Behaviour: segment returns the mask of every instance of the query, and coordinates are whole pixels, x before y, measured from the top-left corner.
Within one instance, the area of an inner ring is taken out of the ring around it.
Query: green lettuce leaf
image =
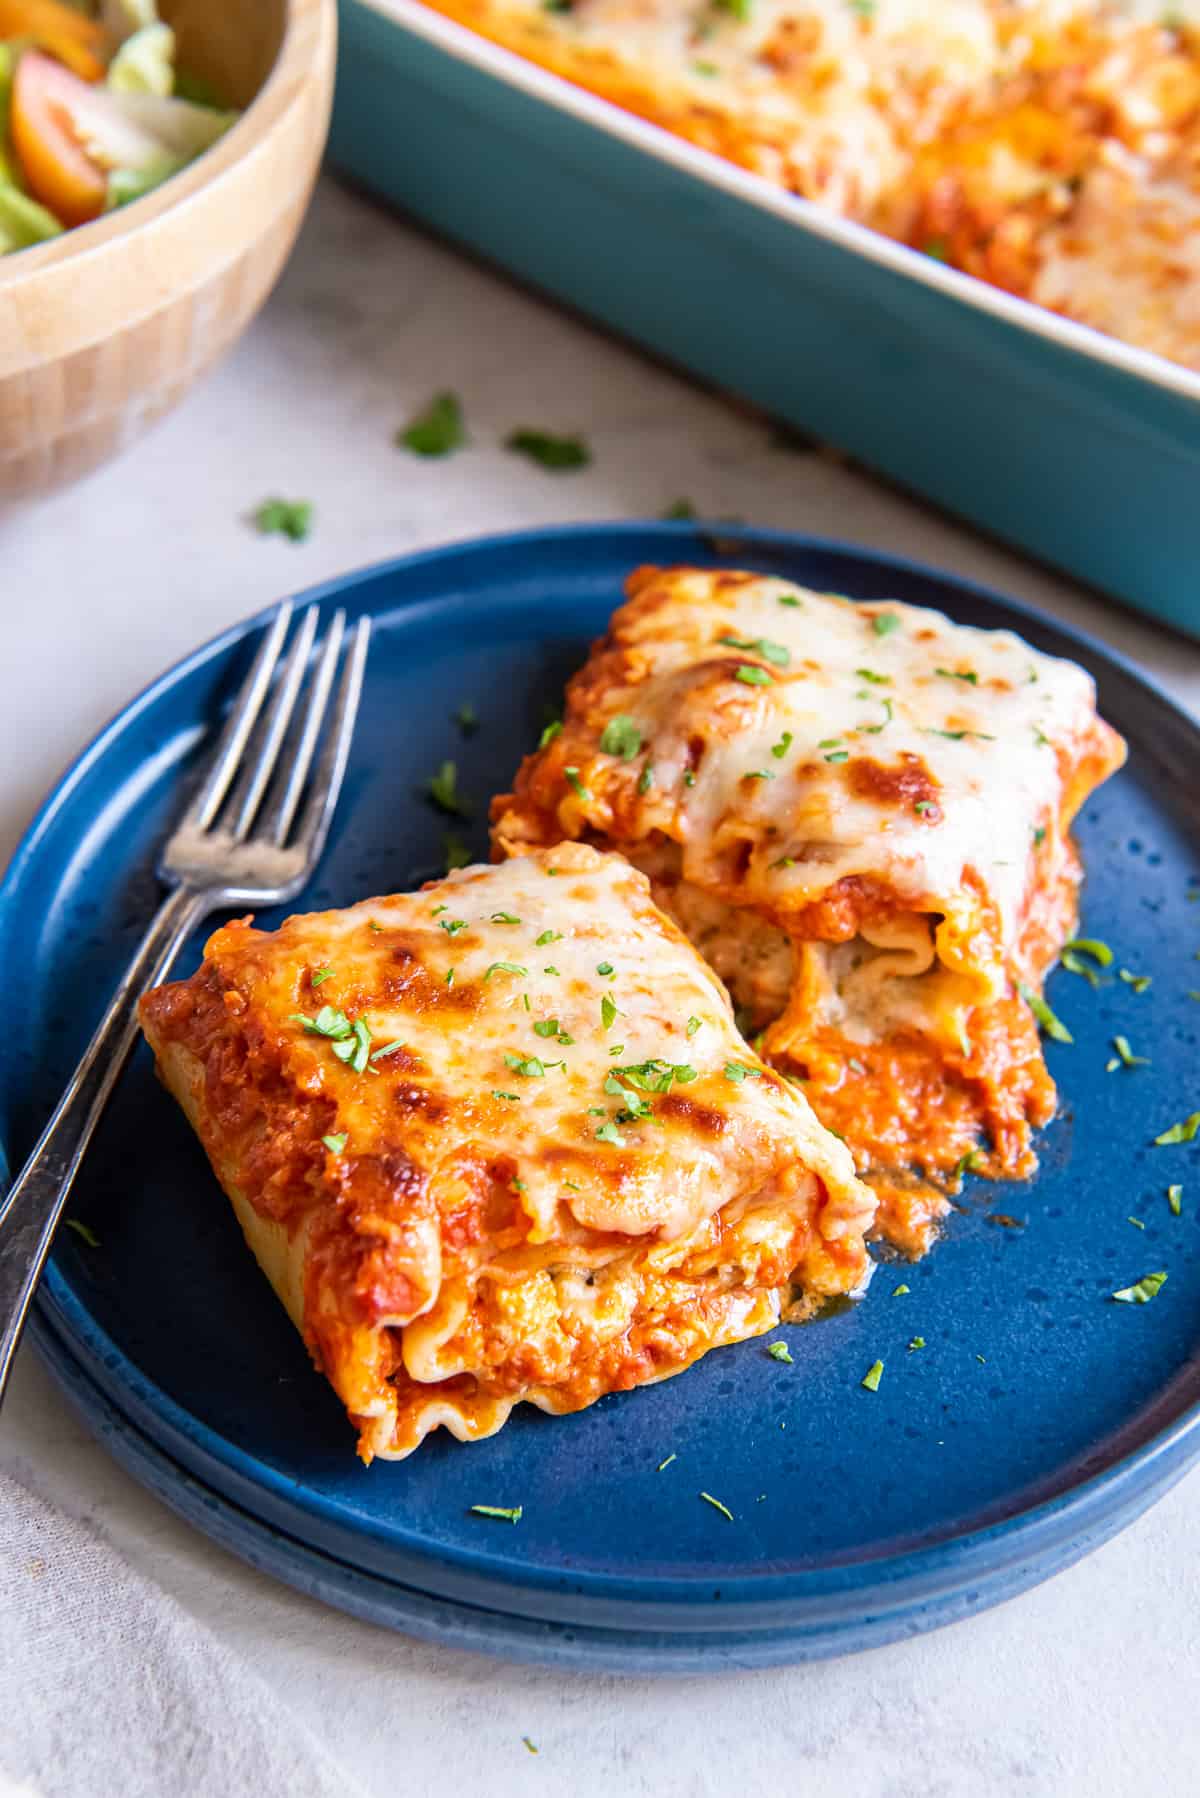
[[[147,94],[163,97],[171,96],[174,86],[175,35],[170,27],[162,23],[154,23],[145,26],[128,37],[117,51],[109,66],[106,79],[110,91],[126,94]]]
[[[61,234],[63,228],[52,213],[8,183],[0,182],[0,254],[29,247]]]

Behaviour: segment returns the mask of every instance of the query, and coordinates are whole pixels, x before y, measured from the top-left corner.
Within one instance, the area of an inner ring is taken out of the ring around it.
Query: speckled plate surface
[[[971,1183],[934,1254],[916,1267],[883,1267],[862,1306],[789,1335],[794,1365],[772,1361],[760,1342],[720,1351],[683,1377],[563,1420],[519,1413],[498,1437],[470,1448],[436,1439],[403,1464],[360,1468],[346,1421],[265,1285],[183,1119],[156,1084],[145,1052],[130,1066],[86,1165],[72,1206],[100,1246],[65,1231],[40,1293],[39,1336],[59,1374],[136,1471],[196,1523],[287,1580],[395,1626],[455,1638],[452,1617],[488,1618],[473,1644],[548,1660],[642,1667],[760,1663],[858,1648],[952,1619],[1041,1579],[1129,1521],[1200,1453],[1200,1144],[1152,1147],[1153,1136],[1200,1104],[1195,1075],[1200,979],[1200,729],[1104,649],[963,582],[857,550],[769,533],[725,533],[717,545],[693,527],[628,525],[535,533],[449,549],[356,574],[324,591],[377,621],[364,704],[347,785],[322,873],[298,910],[408,886],[437,867],[443,824],[419,796],[432,768],[452,756],[478,805],[470,834],[483,850],[485,800],[509,775],[638,562],[683,560],[757,567],[859,596],[937,605],[964,622],[1009,626],[1096,673],[1106,714],[1131,740],[1131,764],[1089,804],[1078,831],[1088,871],[1083,931],[1111,943],[1118,961],[1100,989],[1060,972],[1049,993],[1076,1042],[1048,1048],[1063,1107],[1041,1140],[1042,1172],[1026,1187]],[[32,826],[0,891],[0,949],[14,1029],[0,1043],[0,1137],[14,1163],[25,1154],[156,896],[151,867],[190,759],[252,652],[255,620],[195,654],[132,703],[71,770]],[[1151,1305],[1115,1305],[1107,1295],[1157,1268],[1170,1277]],[[1153,1065],[1105,1073],[1116,1033]],[[472,1516],[473,1503],[524,1506],[517,1527]],[[482,726],[463,739],[452,713],[469,699]],[[876,1357],[886,1365],[878,1393],[859,1384]],[[1114,977],[1117,964],[1152,981],[1141,991]],[[732,1523],[697,1496],[704,1489],[731,1509]],[[1172,1183],[1184,1188],[1180,1216],[1166,1202]]]

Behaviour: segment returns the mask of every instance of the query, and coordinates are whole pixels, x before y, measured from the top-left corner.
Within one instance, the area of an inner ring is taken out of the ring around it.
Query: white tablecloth
[[[0,1490],[0,1767],[26,1791],[80,1798],[369,1793],[571,1794],[571,1798],[725,1798],[779,1791],[815,1798],[1126,1798],[1130,1790],[1190,1798],[1200,1789],[1200,1575],[1195,1543],[1200,1481],[1194,1475],[1123,1536],[1059,1579],[967,1624],[848,1661],[716,1680],[647,1682],[522,1670],[428,1647],[357,1624],[272,1584],[196,1536],[126,1479],[84,1432],[26,1349],[0,1427],[0,1469],[36,1485],[69,1525]],[[132,455],[80,488],[4,519],[5,755],[0,774],[0,858],[66,759],[139,685],[220,627],[282,593],[364,562],[456,537],[558,520],[650,516],[684,495],[705,512],[857,539],[981,578],[1107,638],[1200,708],[1200,651],[985,543],[829,458],[772,450],[764,425],[435,245],[364,201],[327,184],[281,288],[231,363]],[[392,447],[394,429],[442,386],[462,395],[474,443],[449,461],[419,462]],[[549,476],[498,447],[515,425],[585,432],[595,460],[582,474]],[[273,493],[316,502],[316,532],[302,548],[251,534],[243,516]],[[128,1751],[128,1783],[108,1771]]]

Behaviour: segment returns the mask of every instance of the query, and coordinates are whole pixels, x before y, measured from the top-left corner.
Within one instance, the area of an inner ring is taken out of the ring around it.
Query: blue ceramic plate
[[[792,1367],[753,1343],[715,1353],[684,1377],[562,1420],[520,1413],[498,1437],[471,1448],[436,1439],[402,1465],[359,1466],[347,1423],[261,1279],[188,1128],[140,1055],[120,1085],[73,1203],[100,1247],[65,1231],[40,1294],[42,1336],[100,1424],[111,1413],[153,1484],[251,1559],[354,1609],[366,1582],[378,1617],[413,1628],[412,1593],[432,1617],[488,1614],[493,1645],[550,1658],[652,1664],[662,1642],[678,1641],[677,1663],[766,1661],[857,1648],[947,1620],[1043,1578],[1136,1515],[1198,1454],[1200,1144],[1153,1148],[1152,1137],[1194,1108],[1200,933],[1200,730],[1105,650],[985,592],[912,565],[782,534],[736,533],[715,543],[693,527],[632,525],[539,533],[450,549],[355,575],[325,592],[377,624],[354,757],[321,877],[297,906],[326,906],[411,885],[439,866],[444,823],[420,797],[431,770],[451,756],[477,806],[470,834],[482,853],[486,796],[503,784],[641,561],[739,562],[859,596],[937,605],[965,622],[1016,627],[1046,651],[1076,657],[1098,676],[1104,712],[1131,739],[1131,764],[1087,807],[1079,832],[1088,872],[1083,925],[1149,986],[1056,975],[1049,995],[1076,1042],[1048,1049],[1063,1109],[1042,1140],[1042,1172],[1030,1186],[971,1185],[936,1251],[921,1265],[882,1269],[865,1304],[790,1336]],[[189,762],[251,655],[258,620],[199,652],[137,699],[79,760],[33,825],[0,892],[0,947],[11,1026],[0,1040],[0,1136],[15,1162],[27,1151],[157,895],[151,869]],[[1115,1305],[1108,1294],[1161,1267],[1170,1279],[1151,1305]],[[1117,1033],[1153,1065],[1105,1073]],[[475,1503],[524,1507],[518,1527],[472,1516]],[[482,727],[464,739],[452,715],[470,700]],[[859,1384],[876,1357],[886,1364],[877,1394]],[[732,1523],[698,1497],[704,1490],[731,1509]],[[1166,1201],[1171,1183],[1183,1185],[1181,1216]],[[320,1583],[296,1573],[316,1558]]]

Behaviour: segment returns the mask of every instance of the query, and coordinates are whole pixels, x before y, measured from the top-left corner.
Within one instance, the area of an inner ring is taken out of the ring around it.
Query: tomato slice
[[[97,217],[105,206],[106,176],[80,145],[70,125],[70,102],[81,93],[89,99],[93,90],[58,62],[35,51],[26,51],[19,59],[13,85],[10,124],[12,143],[31,194],[66,226],[75,226]]]
[[[100,25],[58,0],[0,0],[0,39],[30,39],[54,55],[83,79],[94,82],[102,78],[105,68],[100,56],[104,43],[104,33]]]

